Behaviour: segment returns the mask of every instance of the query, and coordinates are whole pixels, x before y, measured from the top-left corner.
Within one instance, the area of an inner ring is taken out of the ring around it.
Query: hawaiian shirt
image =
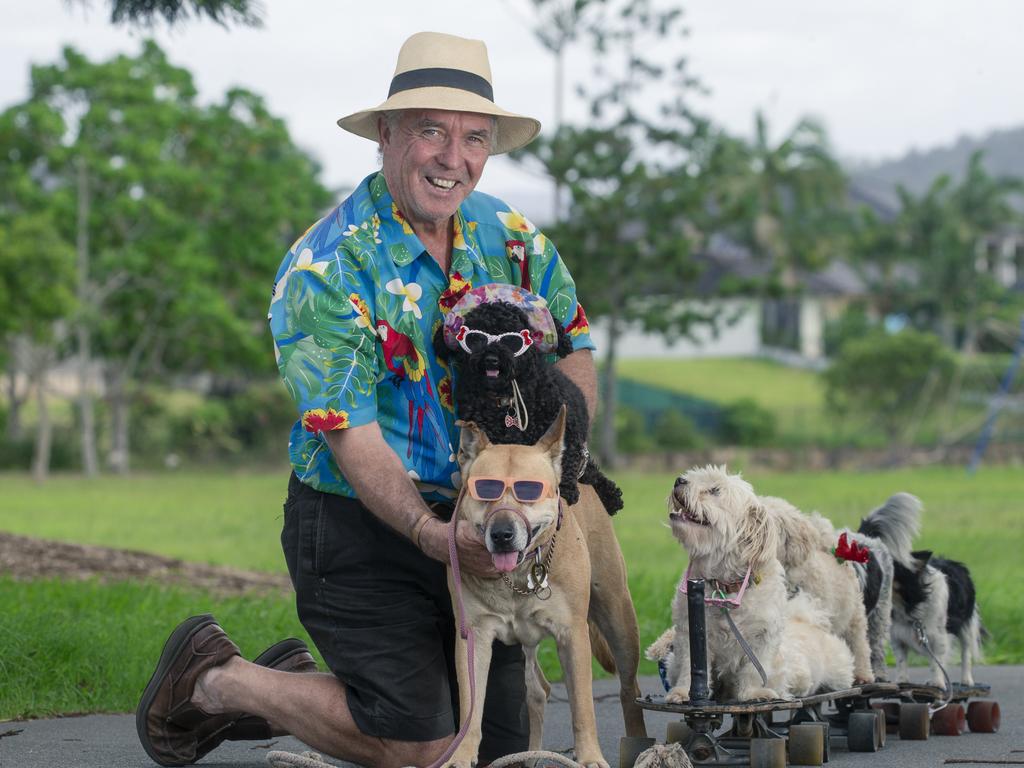
[[[298,479],[316,489],[350,497],[357,495],[339,470],[322,432],[378,422],[385,438],[425,497],[448,498],[460,484],[456,455],[457,441],[451,371],[435,354],[432,342],[444,316],[468,289],[491,282],[513,283],[545,298],[553,316],[568,331],[575,350],[593,348],[586,316],[576,297],[574,282],[552,243],[519,212],[491,196],[474,191],[455,213],[451,266],[447,276],[428,253],[395,204],[380,172],[367,177],[346,200],[302,235],[286,255],[274,282],[269,318],[280,375],[298,407],[299,417],[290,434],[290,461]]]

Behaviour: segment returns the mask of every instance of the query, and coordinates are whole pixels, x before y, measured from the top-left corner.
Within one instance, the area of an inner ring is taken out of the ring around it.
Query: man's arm
[[[325,432],[325,437],[339,467],[361,502],[379,519],[401,535],[412,538],[413,530],[423,514],[432,514],[399,458],[385,440],[378,424],[374,422],[361,426]],[[482,576],[497,576],[491,556],[467,523],[463,521],[457,528],[457,544],[460,567],[467,572]],[[448,525],[435,517],[425,522],[419,533],[418,540],[421,550],[430,557],[445,563],[450,561],[448,546]]]
[[[555,363],[556,367],[578,386],[582,392],[586,401],[589,418],[592,423],[596,414],[598,394],[597,375],[592,352],[588,349],[582,349],[573,352]]]

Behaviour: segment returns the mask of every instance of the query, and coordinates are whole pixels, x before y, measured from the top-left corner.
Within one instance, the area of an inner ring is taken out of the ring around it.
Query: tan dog
[[[541,749],[543,713],[549,688],[537,661],[537,646],[545,636],[554,636],[569,695],[577,760],[590,768],[609,768],[598,742],[592,689],[591,648],[606,669],[618,672],[626,733],[630,736],[646,736],[642,712],[634,700],[640,695],[636,676],[639,657],[638,623],[627,584],[623,558],[609,516],[590,486],[580,485],[581,501],[561,511],[558,493],[565,426],[565,407],[552,426],[534,446],[494,444],[472,423],[463,424],[459,455],[464,491],[455,515],[472,523],[483,536],[502,579],[488,579],[462,574],[462,596],[467,622],[473,630],[475,646],[474,670],[477,695],[468,732],[450,761],[461,768],[475,765],[481,737],[482,695],[486,689],[492,640],[522,644],[527,658],[526,682],[530,725],[530,750]],[[470,711],[467,643],[457,636],[456,653],[462,717]],[[537,485],[515,491],[514,480],[542,481],[548,494],[529,503],[518,499],[536,497]],[[456,601],[451,570],[448,584]]]

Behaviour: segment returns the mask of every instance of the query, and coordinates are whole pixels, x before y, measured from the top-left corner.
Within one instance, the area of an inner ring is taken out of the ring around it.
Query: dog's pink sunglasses
[[[514,478],[484,477],[474,477],[469,480],[469,494],[478,501],[496,501],[500,499],[510,490],[516,500],[522,503],[534,503],[542,499],[554,496],[551,486],[546,480]]]
[[[513,353],[514,358],[522,355],[534,343],[531,333],[528,329],[507,332],[495,335],[479,330],[470,328],[464,325],[459,330],[456,336],[457,341],[464,351],[471,354],[481,351],[490,344],[499,343]]]

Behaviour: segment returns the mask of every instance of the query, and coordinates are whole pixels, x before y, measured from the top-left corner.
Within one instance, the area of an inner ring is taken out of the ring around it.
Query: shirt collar
[[[382,172],[378,172],[369,182],[369,190],[373,204],[382,222],[387,222],[389,246],[395,244],[404,244],[405,248],[388,248],[389,255],[397,266],[406,266],[421,255],[426,253],[426,249],[411,227],[403,218],[394,201]],[[474,268],[482,266],[476,230],[476,221],[467,221],[463,203],[455,213],[455,231],[451,267],[451,273],[460,272],[463,276],[472,274]]]
[[[397,266],[406,266],[426,251],[422,243],[411,227],[402,217],[387,186],[383,173],[379,172],[369,181],[369,190],[373,204],[383,226],[387,227],[388,254]],[[398,244],[404,245],[405,248],[393,248]]]

